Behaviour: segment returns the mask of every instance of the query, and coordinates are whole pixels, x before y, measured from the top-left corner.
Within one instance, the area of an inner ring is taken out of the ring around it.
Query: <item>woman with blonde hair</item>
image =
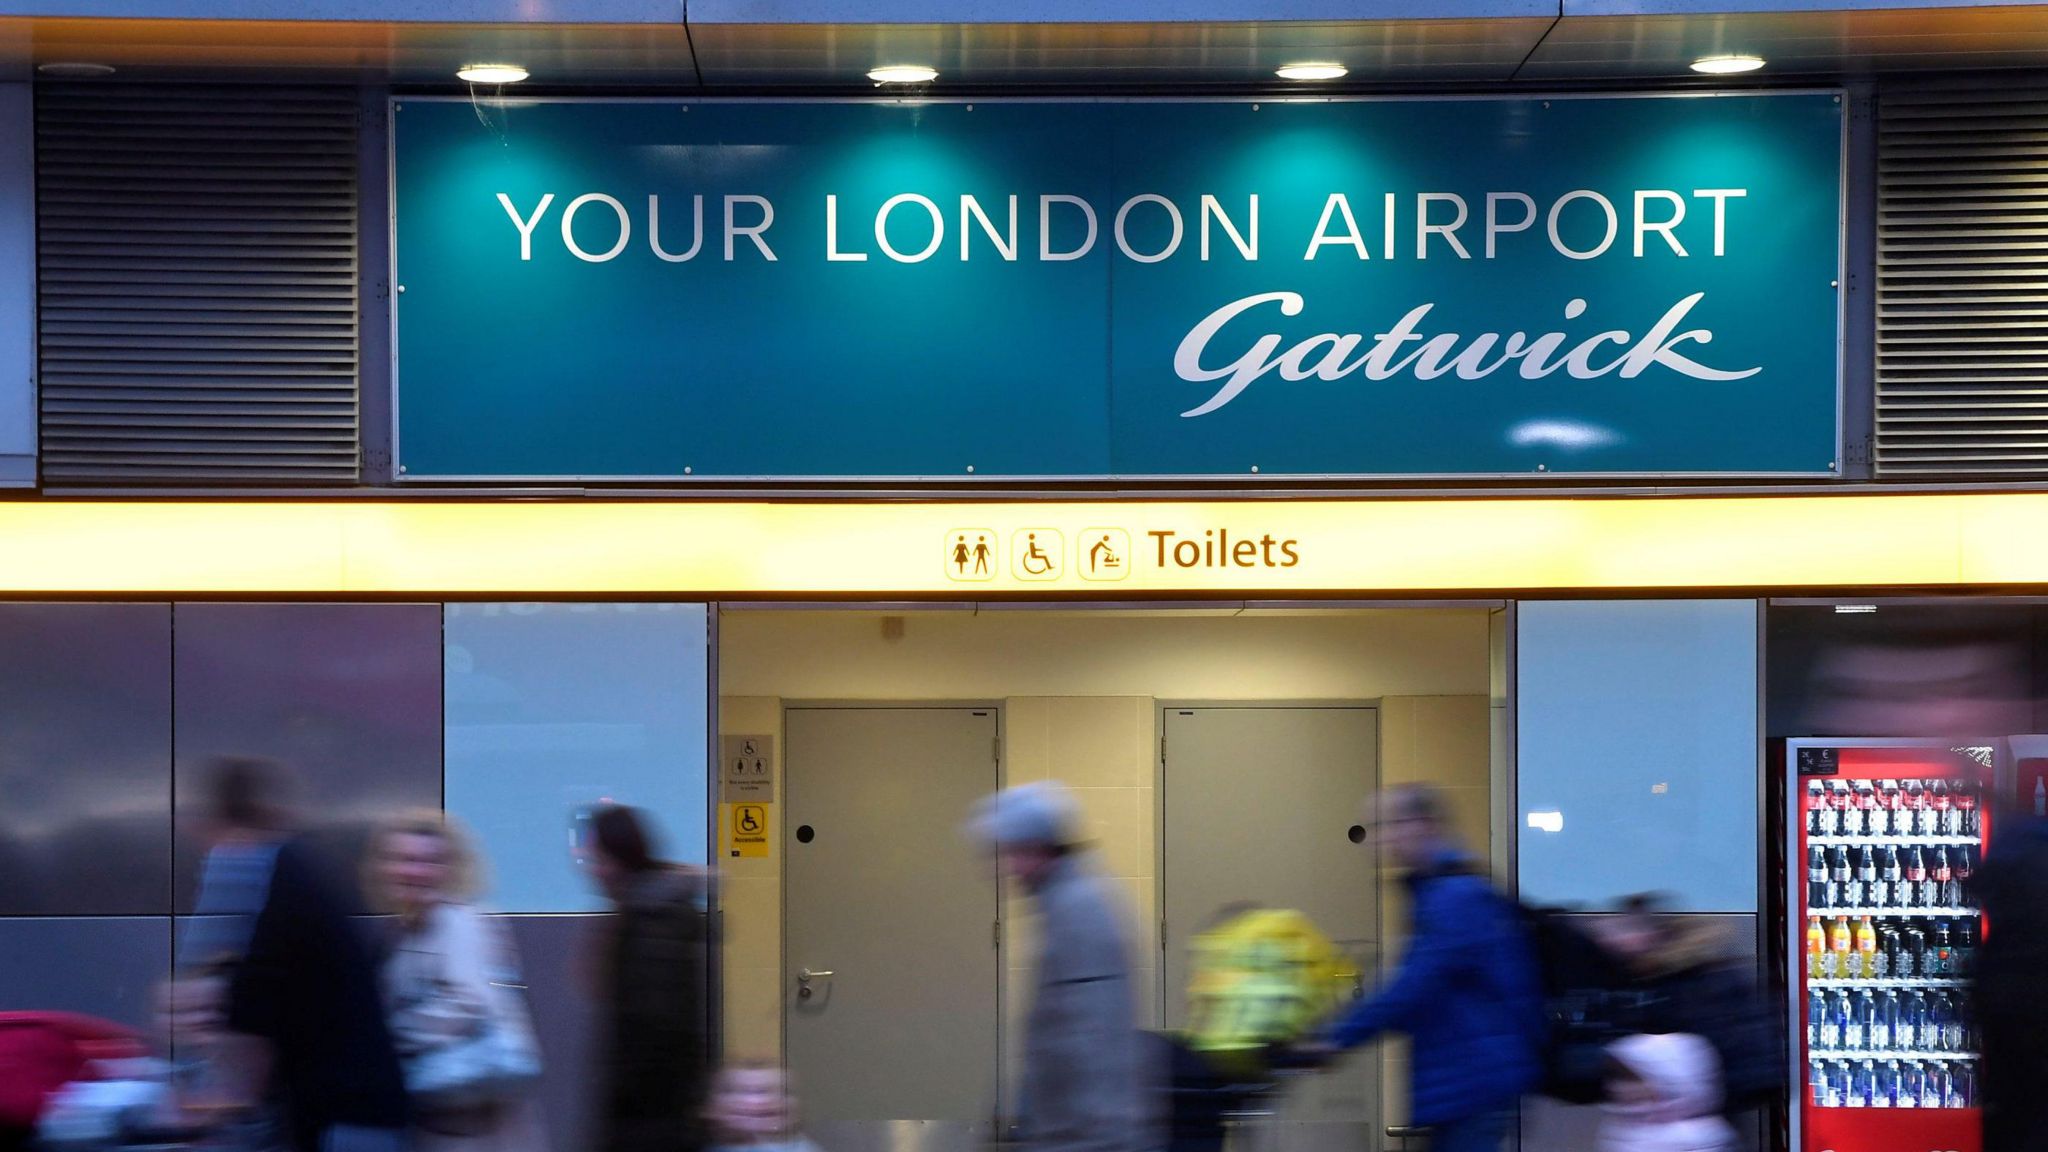
[[[473,902],[480,886],[479,861],[466,832],[442,811],[425,810],[396,817],[376,829],[366,859],[366,885],[372,909],[394,917],[396,936],[382,972],[382,987],[413,1110],[415,1152],[545,1152],[546,1142],[534,1103],[523,1089],[539,1076],[540,1060],[522,990],[516,955],[508,938]]]

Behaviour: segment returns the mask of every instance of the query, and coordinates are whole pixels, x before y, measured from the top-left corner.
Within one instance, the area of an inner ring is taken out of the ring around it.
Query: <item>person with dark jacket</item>
[[[1412,920],[1408,946],[1395,978],[1377,994],[1341,1015],[1308,1050],[1349,1050],[1388,1030],[1404,1032],[1412,1039],[1411,1120],[1430,1129],[1431,1152],[1493,1152],[1501,1145],[1519,1098],[1538,1084],[1543,1026],[1541,984],[1534,954],[1515,904],[1498,892],[1452,838],[1439,793],[1411,784],[1382,792],[1369,822],[1387,860],[1406,869]]]
[[[2048,1000],[2041,995],[2041,982],[2048,969],[2048,817],[2015,809],[1996,814],[1995,835],[1971,881],[1972,891],[1989,924],[1974,958],[1972,1006],[1981,1037],[1980,1098],[1984,1152],[2044,1152],[2048,1145],[2048,1015]]]
[[[597,1073],[596,1152],[695,1152],[706,1144],[703,1116],[709,1081],[707,994],[708,940],[708,884],[702,872],[657,859],[641,814],[627,807],[605,806],[592,819],[594,843],[589,862],[595,878],[614,906],[596,971],[604,999]]]
[[[1604,933],[1606,943],[1625,961],[1634,980],[1626,995],[1617,997],[1614,1024],[1628,1032],[1648,1034],[1691,1033],[1708,1041],[1719,1060],[1723,1087],[1721,1113],[1745,1132],[1754,1127],[1742,1114],[1771,1105],[1784,1086],[1787,1063],[1777,1016],[1762,999],[1752,967],[1738,957],[1720,926],[1708,918],[1664,913],[1665,899],[1655,893],[1628,896]]]
[[[258,761],[238,760],[221,764],[214,780],[216,815],[223,826],[240,826],[240,844],[274,842],[266,875],[250,875],[236,881],[261,897],[227,987],[225,1019],[230,1030],[261,1041],[269,1064],[268,1093],[283,1109],[287,1133],[296,1152],[392,1152],[403,1148],[409,1109],[401,1066],[387,1027],[372,949],[350,914],[354,910],[304,839],[288,835],[279,770]]]

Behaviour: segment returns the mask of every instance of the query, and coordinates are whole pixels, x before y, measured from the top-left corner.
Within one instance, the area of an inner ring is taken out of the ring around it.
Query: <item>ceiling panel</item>
[[[697,82],[683,25],[633,25],[563,26],[153,20],[0,20],[0,76],[26,77],[36,64],[54,61],[87,61],[115,65],[124,78],[220,77],[274,82],[387,80],[403,84],[454,84],[453,71],[462,64],[484,60],[513,62],[528,67],[537,83],[565,85],[640,85],[691,86]]]
[[[1990,6],[1814,12],[1776,12],[1671,16],[1566,16],[1543,41],[1518,76],[1524,80],[1629,79],[1689,76],[1688,63],[1705,55],[1740,53],[1762,56],[1769,62],[1767,75],[1853,76],[1872,72],[2024,68],[2048,65],[2048,5]]]
[[[1508,79],[1554,21],[1539,19],[1390,21],[1370,23],[1267,23],[916,25],[692,25],[692,39],[706,86],[839,86],[862,83],[865,70],[885,63],[922,63],[939,69],[943,83],[971,86],[1051,85],[1130,86],[1271,83],[1276,66],[1301,60],[1336,61],[1351,68],[1350,83],[1467,82]]]
[[[844,24],[1245,23],[1313,22],[1319,23],[1498,18],[1553,18],[1559,14],[1560,0],[1259,0],[1255,11],[1243,0],[916,0],[689,0],[687,14],[690,25]]]

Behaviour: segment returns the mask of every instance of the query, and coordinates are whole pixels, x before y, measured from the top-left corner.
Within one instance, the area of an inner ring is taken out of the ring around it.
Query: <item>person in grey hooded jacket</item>
[[[1023,1077],[1018,1116],[1023,1141],[1034,1152],[1144,1152],[1153,1147],[1142,1039],[1136,1022],[1137,996],[1131,972],[1131,941],[1112,886],[1077,843],[1078,812],[1070,793],[1057,783],[1037,782],[1008,789],[984,800],[973,813],[972,832],[996,853],[1001,871],[1029,894],[1039,919],[1035,991],[1025,1025]]]

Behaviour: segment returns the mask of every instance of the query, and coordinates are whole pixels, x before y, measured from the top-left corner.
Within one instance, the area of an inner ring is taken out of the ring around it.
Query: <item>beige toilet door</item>
[[[1377,923],[1378,880],[1369,843],[1359,843],[1362,801],[1378,786],[1378,715],[1372,706],[1168,706],[1162,708],[1162,887],[1165,1017],[1171,1028],[1184,1022],[1189,940],[1221,907],[1245,901],[1301,911],[1361,965],[1366,989],[1373,986],[1379,958]],[[1262,1149],[1379,1149],[1380,1063],[1376,1045],[1290,1090],[1276,1117],[1261,1125]]]
[[[786,1054],[807,1123],[823,1146],[964,1147],[985,1134],[994,1113],[997,1087],[1000,965],[995,930],[1000,905],[993,864],[960,833],[970,805],[997,788],[998,714],[993,707],[791,707],[786,710],[784,993]]]

